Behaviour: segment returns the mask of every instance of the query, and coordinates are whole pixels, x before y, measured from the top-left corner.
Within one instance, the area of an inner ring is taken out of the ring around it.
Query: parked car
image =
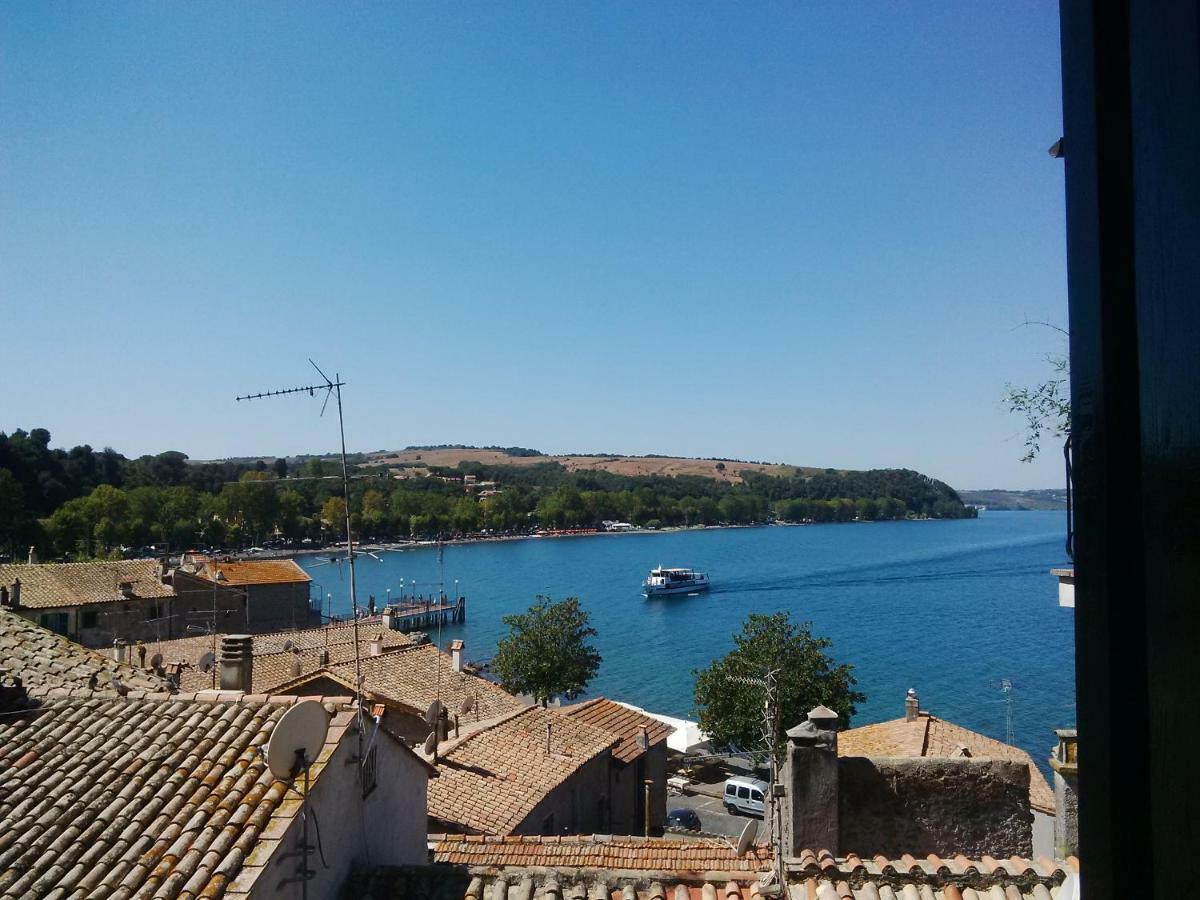
[[[695,810],[688,808],[679,808],[669,811],[666,821],[666,827],[698,832],[702,830],[701,821]]]
[[[724,790],[724,804],[727,811],[732,815],[740,812],[763,817],[765,809],[764,800],[768,787],[767,783],[757,779],[741,777],[734,777],[726,780]]]

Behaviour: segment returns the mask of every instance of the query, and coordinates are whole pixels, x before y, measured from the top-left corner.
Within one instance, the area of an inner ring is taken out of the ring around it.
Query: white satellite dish
[[[283,651],[290,651],[295,647],[294,642],[290,639],[286,639],[283,645]]]
[[[211,672],[215,664],[215,655],[211,651],[203,654],[199,661],[199,667],[201,671],[206,673]]]
[[[151,669],[159,669],[162,665],[163,661],[163,657],[161,653],[156,653],[151,658],[150,663]]]
[[[322,704],[313,699],[300,702],[289,708],[275,726],[268,742],[266,755],[268,768],[277,778],[290,779],[295,775],[298,761],[302,757],[305,764],[312,762],[325,742],[328,726],[328,716]]]
[[[745,826],[742,831],[737,842],[736,851],[739,858],[745,854],[756,837],[759,823],[757,819],[751,819]]]
[[[433,755],[436,750],[438,742],[436,732],[431,732],[426,739],[423,746],[424,753],[428,756]]]
[[[475,698],[472,696],[467,696],[462,702],[460,709],[460,714],[465,715],[474,710],[475,706]]]
[[[444,710],[444,706],[441,701],[435,699],[428,708],[424,716],[426,723],[432,726],[436,724],[440,719]]]

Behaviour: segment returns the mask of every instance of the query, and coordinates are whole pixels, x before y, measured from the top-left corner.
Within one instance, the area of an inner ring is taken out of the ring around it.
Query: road
[[[699,794],[691,795],[671,795],[667,797],[667,809],[686,808],[694,809],[700,817],[702,829],[706,833],[723,834],[735,839],[740,836],[742,830],[749,820],[756,819],[760,822],[760,831],[763,827],[761,818],[742,814],[734,815],[727,814],[720,799]]]

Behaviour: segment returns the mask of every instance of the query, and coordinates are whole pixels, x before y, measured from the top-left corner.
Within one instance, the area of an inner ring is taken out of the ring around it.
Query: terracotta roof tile
[[[9,682],[14,676],[20,678],[26,691],[34,695],[51,690],[67,690],[88,691],[93,684],[100,691],[114,691],[112,680],[115,675],[128,689],[166,692],[166,681],[150,672],[136,669],[95,651],[90,650],[6,610],[0,610],[0,667]]]
[[[615,734],[621,739],[612,756],[621,762],[626,763],[633,761],[643,752],[638,743],[639,732],[645,728],[649,747],[666,740],[675,729],[653,718],[605,698],[597,698],[592,700],[563,708],[564,714],[597,726]]]
[[[134,595],[141,598],[162,598],[175,596],[172,587],[159,579],[157,561],[153,559],[102,561],[32,565],[20,564],[0,565],[0,585],[10,589],[17,579],[21,582],[21,606],[32,609],[76,606],[96,603],[113,603],[123,599],[120,590],[121,582],[132,582]]]
[[[428,802],[429,816],[456,830],[469,830],[493,835],[511,833],[546,795],[586,763],[619,742],[618,736],[563,714],[560,710],[530,707],[483,724],[457,741],[446,742],[439,751],[438,778],[430,784]]]
[[[273,816],[285,815],[285,785],[269,773],[259,750],[287,706],[271,702],[197,702],[175,698],[145,699],[97,698],[59,702],[52,700],[25,715],[0,719],[0,834],[20,837],[0,844],[0,897],[134,894],[167,898],[220,894],[241,869],[247,854],[267,858],[276,842],[259,838]]]
[[[228,585],[236,586],[281,583],[306,583],[311,581],[310,577],[293,559],[224,561],[195,556],[190,559],[195,569],[195,575]]]
[[[364,677],[364,689],[377,698],[402,704],[422,713],[434,699],[440,699],[451,712],[457,711],[467,697],[473,698],[475,709],[463,717],[465,723],[478,722],[525,708],[525,704],[496,684],[472,674],[454,671],[451,658],[431,644],[408,647],[373,657],[368,655],[361,660],[361,671]],[[331,666],[331,671],[350,683],[354,684],[355,670],[352,658]]]

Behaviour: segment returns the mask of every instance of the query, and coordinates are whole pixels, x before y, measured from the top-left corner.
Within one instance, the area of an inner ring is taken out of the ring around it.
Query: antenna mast
[[[1013,686],[1011,680],[1006,678],[1001,681],[1001,689],[1005,696],[1006,712],[1006,744],[1015,745],[1015,732],[1013,718]]]
[[[350,576],[350,597],[352,609],[353,637],[355,648],[355,694],[359,727],[359,763],[363,762],[362,755],[363,718],[362,707],[362,680],[358,625],[358,609],[356,593],[355,558],[351,528],[349,485],[350,480],[347,461],[341,389],[345,384],[337,373],[332,381],[310,357],[309,362],[324,380],[324,384],[316,384],[250,394],[236,397],[236,401],[260,399],[306,392],[313,397],[318,389],[326,392],[321,411],[322,417],[331,396],[336,395],[339,424],[340,446],[344,496],[346,545]]]

